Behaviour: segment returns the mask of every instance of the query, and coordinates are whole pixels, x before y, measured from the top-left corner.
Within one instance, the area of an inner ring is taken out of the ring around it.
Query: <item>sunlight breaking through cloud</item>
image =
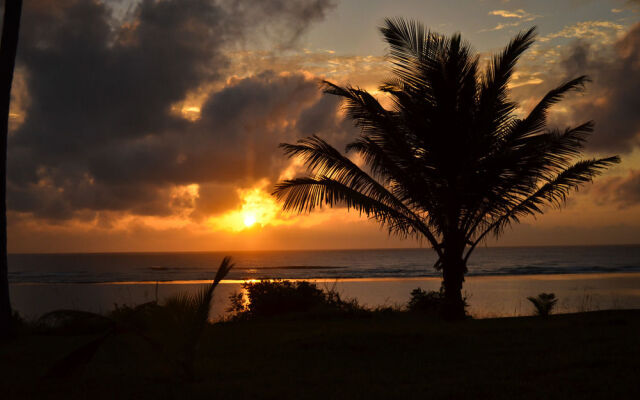
[[[257,187],[246,189],[238,189],[239,196],[242,200],[240,207],[225,213],[220,216],[208,218],[207,225],[215,230],[222,230],[234,232],[238,232],[259,227],[263,227],[269,225],[280,225],[287,222],[279,218],[280,208],[277,203],[266,190],[268,182],[263,180]]]

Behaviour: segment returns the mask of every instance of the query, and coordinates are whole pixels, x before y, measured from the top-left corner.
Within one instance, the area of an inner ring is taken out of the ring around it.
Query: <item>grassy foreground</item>
[[[121,335],[107,342],[86,367],[70,378],[43,378],[54,363],[95,336],[24,336],[0,347],[0,390],[3,399],[40,398],[139,398],[160,399],[183,398],[322,398],[370,399],[375,398],[506,398],[640,398],[640,310],[606,311],[552,316],[547,319],[528,317],[473,320],[451,323],[431,320],[407,313],[389,313],[357,318],[328,317],[311,319],[282,318],[217,324],[207,328],[199,351],[198,380],[187,382],[177,377],[174,370],[162,355],[134,336]]]

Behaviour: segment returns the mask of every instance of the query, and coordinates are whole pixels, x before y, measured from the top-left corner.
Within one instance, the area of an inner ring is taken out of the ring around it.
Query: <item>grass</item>
[[[43,378],[54,363],[77,347],[94,339],[93,335],[22,336],[10,344],[0,345],[0,392],[8,399],[36,398],[95,399],[129,398],[154,399],[189,398],[285,398],[308,399],[317,398],[386,399],[393,398],[448,399],[471,398],[559,398],[638,398],[640,391],[638,383],[640,351],[640,311],[605,311],[550,316],[546,318],[526,317],[470,320],[448,323],[410,313],[377,313],[361,317],[326,316],[322,318],[284,317],[220,323],[206,327],[198,351],[198,375],[193,382],[183,380],[160,354],[133,335],[121,335],[105,343],[87,366],[70,379]]]

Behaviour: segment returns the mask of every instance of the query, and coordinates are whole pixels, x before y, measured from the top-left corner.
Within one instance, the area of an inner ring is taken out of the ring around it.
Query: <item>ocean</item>
[[[117,305],[134,305],[155,300],[159,301],[181,292],[194,292],[212,279],[222,258],[231,255],[236,265],[216,291],[210,316],[213,320],[226,316],[229,295],[240,290],[243,281],[254,279],[305,279],[314,281],[322,287],[331,287],[339,291],[344,298],[354,298],[366,306],[401,306],[408,301],[410,292],[417,287],[429,290],[438,290],[441,281],[439,272],[432,267],[437,257],[431,249],[381,249],[377,250],[334,250],[176,253],[10,254],[9,259],[9,275],[12,304],[23,316],[32,319],[55,309],[78,309],[96,312],[107,312]],[[572,312],[616,308],[640,308],[640,245],[623,246],[515,247],[478,248],[470,259],[469,270],[464,286],[471,314],[477,317],[528,315],[532,310],[526,298],[544,292],[553,292],[559,297],[557,312]]]
[[[9,254],[9,282],[14,283],[84,283],[192,281],[211,280],[223,256],[231,255],[236,265],[228,276],[228,280],[269,279],[340,279],[437,277],[441,274],[432,267],[437,259],[432,249],[370,249],[364,250],[255,251],[249,252],[132,253],[25,254]],[[507,247],[479,248],[471,255],[468,276],[488,276],[591,273],[640,272],[640,245],[622,246]]]

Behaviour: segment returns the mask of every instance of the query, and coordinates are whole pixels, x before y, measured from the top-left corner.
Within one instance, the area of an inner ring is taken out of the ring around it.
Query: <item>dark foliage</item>
[[[113,310],[106,315],[113,320],[139,330],[144,331],[162,327],[162,325],[171,325],[163,322],[168,319],[162,314],[166,314],[163,306],[155,301],[152,301],[135,306],[121,305],[116,304]]]
[[[36,332],[50,334],[58,334],[62,335],[69,334],[97,334],[112,330],[116,323],[113,319],[96,313],[77,310],[55,310],[41,316],[36,322],[34,327]]]
[[[407,311],[436,316],[442,315],[442,309],[444,305],[444,289],[442,288],[438,291],[426,291],[420,288],[416,288],[411,293],[410,301],[407,304]],[[462,299],[465,301],[465,313],[468,306],[466,299]]]
[[[453,324],[430,319],[416,313],[381,314],[373,318],[276,318],[220,324],[206,330],[202,338],[198,361],[199,381],[185,382],[164,367],[155,350],[141,344],[139,338],[128,335],[107,341],[81,377],[43,380],[41,374],[73,346],[88,337],[29,336],[7,345],[0,344],[0,399],[97,399],[328,399],[497,399],[502,400],[630,399],[639,398],[638,374],[640,310],[618,310],[549,316],[545,318],[500,318],[467,320]]]
[[[195,379],[195,363],[200,340],[208,323],[210,306],[215,288],[233,267],[230,257],[225,257],[218,269],[212,283],[194,295],[182,294],[169,298],[162,306],[156,302],[150,302],[133,307],[116,305],[115,309],[106,316],[90,312],[71,310],[58,310],[43,315],[35,325],[39,333],[58,334],[94,334],[99,336],[79,347],[59,361],[48,372],[47,377],[68,377],[85,368],[100,349],[110,339],[123,334],[135,336],[171,364],[179,367],[179,374],[189,380]]]
[[[242,284],[242,293],[233,293],[230,297],[231,306],[228,311],[235,313],[237,318],[244,318],[267,317],[278,315],[295,314],[351,313],[366,312],[355,300],[343,300],[335,289],[322,290],[314,283],[306,281],[271,280],[263,280],[256,282],[246,282]]]
[[[426,291],[420,288],[415,288],[410,295],[411,296],[407,306],[408,311],[413,312],[417,312],[427,314],[432,314],[436,315],[440,313],[442,306],[444,297],[443,295],[443,291]]]
[[[31,324],[22,317],[18,311],[12,309],[12,319],[10,327],[11,327],[11,335],[14,336],[30,333],[32,329]]]

